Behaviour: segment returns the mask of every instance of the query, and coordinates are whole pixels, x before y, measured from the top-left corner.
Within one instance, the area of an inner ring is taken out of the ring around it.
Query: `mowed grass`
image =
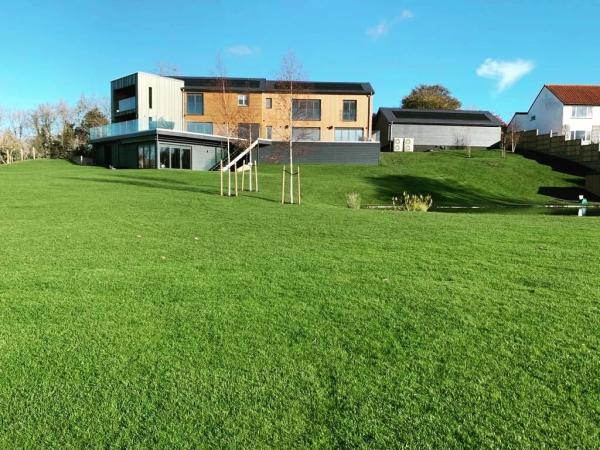
[[[431,193],[440,203],[543,203],[555,201],[538,193],[541,186],[577,189],[581,181],[512,154],[504,161],[495,152],[476,152],[470,161],[459,153],[386,156],[381,167],[303,166],[303,206],[280,206],[281,167],[262,166],[259,192],[232,199],[218,196],[218,173],[118,170],[75,166],[63,161],[33,161],[0,168],[0,268],[0,448],[186,448],[219,447],[263,448],[400,447],[597,448],[600,411],[599,303],[600,221],[596,218],[484,214],[404,213],[344,208],[344,193],[357,190],[368,203],[388,203],[391,190]]]

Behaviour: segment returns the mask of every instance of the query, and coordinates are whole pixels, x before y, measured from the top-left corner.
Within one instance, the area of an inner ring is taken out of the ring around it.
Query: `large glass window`
[[[356,121],[357,117],[357,100],[343,100],[343,106],[342,121]]]
[[[348,142],[352,142],[361,141],[363,138],[363,128],[335,128],[335,141]]]
[[[171,168],[174,169],[180,169],[181,167],[181,152],[180,148],[171,148]]]
[[[187,94],[187,114],[202,115],[204,114],[203,94]]]
[[[138,168],[143,169],[156,169],[156,149],[155,144],[146,144],[144,145],[138,145]]]
[[[160,147],[160,168],[183,169],[191,169],[191,148],[171,147]]]
[[[592,118],[592,107],[588,106],[573,106],[572,109],[572,118]]]
[[[239,123],[238,126],[238,137],[242,139],[253,141],[257,139],[259,136],[260,125],[257,123]]]
[[[213,131],[213,123],[211,122],[188,122],[186,123],[187,127],[187,131],[191,132],[209,134],[214,134]]]
[[[317,99],[293,99],[292,108],[292,116],[293,120],[317,121],[321,120],[321,100]]]
[[[292,141],[320,141],[320,128],[314,127],[293,127],[292,132]]]

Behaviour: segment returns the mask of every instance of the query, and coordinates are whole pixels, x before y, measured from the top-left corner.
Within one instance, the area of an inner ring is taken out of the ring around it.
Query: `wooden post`
[[[301,190],[300,171],[300,166],[297,166],[297,183],[298,199],[298,203],[300,206],[301,202]]]
[[[220,195],[223,196],[223,162],[221,159],[220,164],[220,170],[219,168],[220,174]]]
[[[254,165],[255,183],[255,190],[257,193],[259,189],[258,178],[258,165],[257,160],[255,160]]]
[[[283,165],[282,174],[282,192],[281,203],[284,204],[285,196],[285,165]]]
[[[252,150],[250,150],[249,155],[249,166],[248,164],[249,170],[249,191],[252,192],[253,190],[252,170]]]
[[[234,170],[235,182],[235,195],[237,198],[238,194],[238,175],[237,166]]]
[[[243,192],[245,188],[245,170],[242,170],[242,178],[241,191]],[[243,164],[242,169],[245,169],[245,165],[244,166]]]

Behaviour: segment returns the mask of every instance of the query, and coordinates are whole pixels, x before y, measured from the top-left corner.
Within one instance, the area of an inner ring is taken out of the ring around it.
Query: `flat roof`
[[[482,127],[498,127],[502,126],[502,122],[496,117],[488,111],[458,110],[437,110],[415,109],[391,108],[380,108],[377,114],[383,116],[388,123],[397,124],[443,125],[477,126]]]
[[[223,87],[222,81],[225,82],[226,91],[241,92],[284,92],[289,89],[289,85],[287,81],[274,80],[269,80],[265,78],[249,78],[227,77],[223,78],[211,77],[170,76],[183,81],[185,90],[216,91],[220,91]],[[294,81],[295,90],[313,93],[334,94],[354,94],[373,95],[374,91],[370,83],[366,82],[341,82],[319,81]]]

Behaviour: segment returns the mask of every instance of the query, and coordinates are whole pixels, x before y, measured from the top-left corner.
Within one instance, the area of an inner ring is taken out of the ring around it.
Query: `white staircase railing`
[[[259,140],[257,139],[247,148],[241,152],[233,159],[227,164],[223,166],[222,171],[226,171],[230,169],[230,167],[237,163],[238,161],[246,155],[252,150],[259,144]]]

